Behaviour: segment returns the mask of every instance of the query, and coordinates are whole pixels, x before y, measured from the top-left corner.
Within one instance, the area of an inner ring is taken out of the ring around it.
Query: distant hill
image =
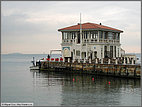
[[[23,53],[9,53],[9,55],[21,55]]]

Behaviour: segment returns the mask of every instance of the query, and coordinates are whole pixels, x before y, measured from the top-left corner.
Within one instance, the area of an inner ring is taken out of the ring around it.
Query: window
[[[70,39],[70,32],[68,32],[67,35],[67,39]]]
[[[97,39],[98,33],[98,31],[96,31],[94,32],[95,38],[96,39]]]
[[[99,38],[102,39],[103,37],[103,32],[101,31],[99,31]]]
[[[67,32],[64,32],[64,39],[67,39]]]
[[[118,33],[118,41],[120,38],[120,33]]]
[[[62,40],[64,40],[64,32],[62,32]]]
[[[108,37],[108,32],[105,32],[104,39],[107,39]]]
[[[91,31],[90,34],[91,37],[89,38],[93,39],[97,39],[98,33],[98,31]]]
[[[72,32],[72,39],[75,39],[75,32]]]
[[[73,39],[73,33],[71,33],[71,39]]]
[[[86,30],[84,33],[84,39],[87,39],[88,33]]]
[[[115,49],[115,58],[116,56],[116,45],[114,49]]]
[[[113,35],[113,39],[116,39],[116,33],[113,32],[112,35]]]
[[[80,56],[80,51],[78,49],[76,52],[76,56]]]
[[[113,58],[113,46],[110,46],[110,58]]]
[[[120,33],[116,33],[116,38],[118,41],[120,37]]]
[[[112,32],[108,32],[108,39],[113,39],[113,37]]]
[[[94,57],[97,58],[97,51],[94,51]]]
[[[74,40],[76,37],[76,33],[74,31]]]

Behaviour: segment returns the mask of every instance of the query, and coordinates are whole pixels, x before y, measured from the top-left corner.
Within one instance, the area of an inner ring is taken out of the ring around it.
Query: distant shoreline
[[[1,53],[1,55],[26,55],[27,54],[27,55],[48,55],[49,53],[46,54],[34,53],[34,54],[31,54],[31,53],[8,53],[6,54],[6,53]],[[126,53],[126,54],[141,54],[141,53]],[[52,55],[58,55],[58,54],[52,54]],[[60,55],[60,54],[59,55]]]

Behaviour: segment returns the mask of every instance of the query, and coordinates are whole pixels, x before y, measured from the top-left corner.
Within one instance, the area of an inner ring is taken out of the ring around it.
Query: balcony
[[[119,40],[107,39],[101,39],[100,38],[99,43],[112,43],[113,44],[120,43],[120,41]]]

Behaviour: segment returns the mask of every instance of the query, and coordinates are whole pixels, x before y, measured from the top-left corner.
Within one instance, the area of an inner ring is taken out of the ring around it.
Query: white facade
[[[62,44],[61,42],[62,49],[62,53],[63,57],[65,60],[66,61],[69,59],[74,61],[74,60],[78,59],[79,60],[87,60],[91,59],[92,60],[96,58],[102,59],[103,58],[112,58],[121,57],[121,52],[120,35],[121,31],[116,31],[100,29],[82,29],[82,34],[80,34],[80,30],[78,29],[79,30],[73,29],[75,30],[61,30],[62,34]]]

